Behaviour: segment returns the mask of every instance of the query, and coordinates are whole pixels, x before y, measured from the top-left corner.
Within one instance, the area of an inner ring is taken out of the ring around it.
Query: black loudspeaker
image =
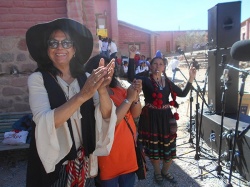
[[[233,60],[230,55],[230,49],[223,49],[219,50],[209,50],[208,53],[208,66],[209,70],[208,77],[208,100],[209,104],[213,103],[214,111],[215,109],[216,114],[221,114],[222,108],[222,93],[223,89],[221,89],[221,86],[224,86],[224,81],[221,81],[222,75],[223,75],[224,67],[220,65],[222,60],[224,60],[224,63],[227,64],[233,65],[234,67],[238,68],[238,61]],[[238,92],[239,76],[239,72],[236,70],[225,67],[225,68],[229,70],[228,77],[227,85],[227,89],[224,96],[225,98],[225,113],[235,113],[237,112],[238,104]]]
[[[241,22],[240,24],[241,16],[241,0],[236,2],[220,3],[208,10],[208,42],[210,49],[214,49],[225,48],[231,47],[236,41],[240,40],[240,36]]]
[[[211,115],[203,114],[201,129],[201,138],[214,150],[218,153],[219,151],[220,141],[221,119],[221,115]],[[234,162],[237,171],[245,178],[250,182],[250,174],[249,170],[250,166],[250,161],[249,157],[250,153],[250,131],[248,131],[242,138],[237,141],[236,148],[236,156]],[[229,156],[232,154],[232,149],[233,143],[231,138],[234,136],[229,133],[235,133],[236,121],[235,119],[227,118],[229,117],[224,117],[223,129],[223,133],[221,151],[223,155],[220,159],[226,162],[230,160]],[[246,122],[239,121],[238,131],[241,132],[250,124]],[[243,121],[250,121],[249,116],[243,115],[239,117],[243,117],[246,119]],[[214,141],[211,141],[211,137],[214,137]],[[201,115],[199,114],[199,120]]]

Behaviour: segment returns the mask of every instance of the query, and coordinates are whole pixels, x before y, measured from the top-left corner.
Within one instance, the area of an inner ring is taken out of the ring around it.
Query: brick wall
[[[0,3],[0,36],[24,36],[26,32],[27,28],[28,28],[37,23],[51,20],[60,17],[66,17],[67,15],[66,4],[66,0],[35,0],[37,1],[31,0],[1,0]]]
[[[120,24],[118,29],[119,31],[119,54],[117,55],[123,55],[127,56],[129,55],[128,50],[128,46],[129,44],[133,44],[134,41],[135,43],[136,44],[140,44],[140,53],[145,55],[146,57],[150,56],[150,39],[151,35],[147,33],[143,32],[127,27],[121,25]]]
[[[99,40],[96,34],[96,28],[95,5],[95,1],[93,0],[84,0],[83,2],[82,0],[83,14],[83,24],[87,26],[87,27],[91,32],[93,36],[94,42],[93,50],[92,55],[92,56],[98,54],[99,52],[99,47],[98,40]]]

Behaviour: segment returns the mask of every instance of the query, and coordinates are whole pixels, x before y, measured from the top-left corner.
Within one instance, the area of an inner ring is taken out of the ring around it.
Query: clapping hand
[[[113,59],[105,68],[105,64],[104,59],[101,59],[99,63],[99,67],[98,68],[93,70],[90,76],[89,76],[80,92],[83,95],[88,99],[90,99],[94,94],[97,90],[100,91],[102,91],[102,89],[106,89],[106,84],[107,86],[110,82],[112,77],[109,76],[113,76],[114,67],[114,63]]]
[[[142,89],[142,80],[138,79],[134,79],[131,85],[128,87],[127,92],[127,98],[132,101],[138,101],[139,95]]]
[[[104,76],[104,80],[100,87],[100,89],[101,89],[109,85],[112,80],[113,75],[114,73],[115,63],[115,59],[112,59],[106,66],[107,70],[107,74]],[[105,66],[105,62],[103,58],[101,58],[99,63],[99,67]],[[99,89],[98,90],[99,92]]]

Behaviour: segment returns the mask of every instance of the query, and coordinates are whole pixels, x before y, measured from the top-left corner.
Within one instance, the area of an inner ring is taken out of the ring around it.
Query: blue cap
[[[155,57],[157,57],[162,58],[162,54],[160,50],[157,50]]]

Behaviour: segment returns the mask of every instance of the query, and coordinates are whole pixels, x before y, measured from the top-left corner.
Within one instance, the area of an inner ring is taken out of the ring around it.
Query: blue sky
[[[233,2],[237,2],[234,0],[117,0],[118,16],[118,20],[124,21],[137,26],[153,31],[185,30],[207,30],[208,24],[208,9],[214,7],[217,3]],[[241,0],[241,21],[243,21],[250,17],[250,0]]]

